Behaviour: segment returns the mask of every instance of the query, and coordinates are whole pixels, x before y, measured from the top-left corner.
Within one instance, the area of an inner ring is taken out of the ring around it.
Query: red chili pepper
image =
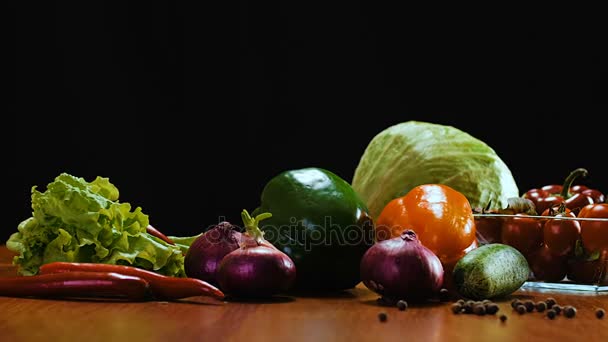
[[[585,186],[581,185],[572,186],[573,181],[579,177],[587,177],[588,171],[583,168],[578,168],[570,173],[563,185],[546,185],[540,188],[535,188],[526,192],[523,197],[531,200],[535,205],[537,213],[540,214],[549,208],[558,206],[563,203],[576,214],[584,206],[590,204],[603,202],[605,198],[604,194],[595,189],[590,189]]]
[[[0,277],[0,296],[29,297],[53,297],[86,298],[120,298],[135,301],[145,300],[149,294],[148,289],[148,282],[141,278],[133,276],[107,272],[72,272],[68,273],[51,273],[42,275],[9,277]]]
[[[152,235],[168,243],[168,244],[175,245],[175,243],[169,238],[151,225],[148,225],[146,228],[148,234]]]
[[[157,299],[168,300],[173,300],[196,296],[211,296],[219,299],[223,299],[224,295],[222,291],[210,284],[202,280],[194,278],[182,278],[165,276],[157,273],[132,266],[95,263],[52,262],[41,266],[39,270],[39,274],[47,274],[67,272],[113,272],[125,275],[139,277],[145,280],[149,283],[152,296]]]

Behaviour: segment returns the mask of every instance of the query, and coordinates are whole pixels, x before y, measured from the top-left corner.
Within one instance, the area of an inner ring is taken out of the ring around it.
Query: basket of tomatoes
[[[601,286],[608,285],[608,205],[605,194],[596,189],[591,189],[583,185],[572,185],[574,179],[588,175],[586,169],[576,169],[566,179],[563,185],[549,185],[529,190],[520,198],[513,198],[507,208],[496,210],[486,209],[475,209],[475,220],[478,240],[482,243],[504,243],[516,248],[525,256],[532,272],[529,279],[534,282],[595,285]]]

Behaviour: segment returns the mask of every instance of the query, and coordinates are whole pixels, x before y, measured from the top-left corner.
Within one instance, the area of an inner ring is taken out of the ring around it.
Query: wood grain
[[[608,341],[608,318],[596,319],[594,312],[599,306],[608,310],[608,294],[573,292],[543,292],[520,290],[510,298],[499,301],[500,311],[508,316],[507,322],[501,323],[497,316],[455,315],[450,310],[451,303],[430,303],[423,305],[411,305],[405,312],[392,307],[381,307],[376,304],[377,296],[361,285],[352,290],[325,296],[284,296],[270,302],[220,302],[200,297],[174,302],[149,302],[135,303],[82,300],[64,300],[0,297],[0,341],[173,341],[427,341],[579,341]],[[511,298],[542,300],[552,296],[561,304],[572,304],[578,309],[576,317],[570,319],[562,316],[550,321],[544,314],[536,312],[519,315],[510,308]],[[10,265],[11,253],[0,247],[0,276],[15,275],[15,269]],[[387,322],[380,322],[377,315],[384,311],[388,317]]]

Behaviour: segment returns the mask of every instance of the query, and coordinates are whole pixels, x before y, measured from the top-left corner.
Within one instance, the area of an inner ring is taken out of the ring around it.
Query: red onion
[[[363,256],[360,269],[362,281],[369,289],[385,297],[396,299],[405,299],[415,301],[421,301],[437,295],[443,283],[444,271],[440,260],[431,250],[421,244],[413,230],[406,230],[400,236],[374,244]]]
[[[185,256],[184,266],[187,277],[197,278],[217,286],[218,282],[216,276],[217,270],[220,262],[227,254],[239,248],[239,243],[243,238],[242,234],[235,229],[235,226],[228,222],[222,222],[217,225],[200,236],[191,244]]]
[[[245,239],[240,248],[226,255],[220,263],[217,277],[220,287],[227,295],[235,297],[268,297],[288,290],[292,285],[296,276],[295,264],[287,255],[273,246],[263,238],[263,233],[258,226],[259,221],[271,217],[271,213],[264,213],[252,218],[247,211],[243,210],[242,215],[243,221],[247,231],[244,235],[251,237],[251,239]]]

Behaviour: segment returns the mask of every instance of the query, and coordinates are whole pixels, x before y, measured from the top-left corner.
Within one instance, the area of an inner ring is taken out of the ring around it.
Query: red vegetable
[[[581,236],[583,245],[588,251],[593,252],[608,250],[608,203],[600,203],[596,204],[591,204],[582,208],[578,216],[580,218],[584,218],[588,219],[595,218],[599,220],[581,220]]]
[[[369,289],[383,296],[396,299],[403,299],[415,301],[423,301],[436,295],[442,286],[444,278],[444,270],[440,260],[431,250],[421,244],[413,230],[406,230],[400,236],[376,243],[365,253],[361,261],[360,270],[362,281]]]
[[[239,243],[243,238],[242,234],[236,230],[234,226],[228,222],[222,222],[217,225],[200,236],[191,244],[185,256],[184,265],[186,276],[196,278],[217,285],[217,270],[222,259],[229,253],[239,248]]]
[[[543,226],[543,241],[547,248],[552,254],[560,256],[565,256],[573,253],[575,248],[576,242],[580,237],[581,226],[579,221],[574,220],[560,219],[561,217],[576,218],[576,215],[566,207],[564,202],[553,215],[549,214],[555,218],[546,221]],[[549,211],[553,211],[550,207]]]
[[[31,297],[52,297],[75,298],[112,298],[139,301],[146,299],[148,295],[148,282],[139,277],[108,272],[69,272],[65,273],[54,273],[30,276],[6,277],[0,278],[0,296]]]
[[[533,252],[537,251],[542,245],[543,234],[542,223],[538,218],[526,217],[530,215],[522,214],[515,214],[515,217],[504,218],[502,227],[501,234],[502,243],[507,244],[515,248],[527,257]]]
[[[567,257],[553,254],[551,252],[545,245],[534,252],[527,258],[534,277],[536,281],[557,282],[562,280],[565,278],[567,271]]]
[[[131,266],[94,263],[52,262],[41,266],[39,270],[39,274],[51,274],[69,272],[108,272],[141,278],[148,281],[152,295],[155,299],[172,300],[196,296],[211,296],[220,299],[224,298],[224,294],[217,288],[199,279],[191,278],[187,278],[169,277],[150,271]]]
[[[153,225],[148,225],[146,228],[148,234],[152,235],[168,243],[168,244],[175,245],[175,243],[169,238],[161,232],[152,226]]]
[[[564,185],[547,185],[540,188],[531,189],[522,196],[531,200],[535,205],[537,213],[543,213],[548,207],[557,206],[562,203],[565,203],[566,207],[577,213],[583,207],[588,204],[598,203],[603,202],[605,198],[603,194],[597,190],[588,188],[581,185],[571,186],[575,179],[579,177],[587,177],[588,171],[583,168],[578,168],[570,173],[564,182]]]
[[[217,274],[218,283],[223,291],[234,297],[267,297],[286,291],[292,287],[296,277],[296,268],[292,260],[284,253],[277,249],[264,239],[263,233],[258,226],[259,221],[271,217],[271,213],[263,213],[253,218],[244,209],[241,215],[246,229],[245,235],[250,238],[243,239],[242,246],[226,255],[220,262]]]
[[[572,258],[568,263],[567,277],[574,282],[584,284],[589,284],[608,285],[608,252],[606,251],[600,254],[598,259],[592,260],[588,260],[584,258]]]

